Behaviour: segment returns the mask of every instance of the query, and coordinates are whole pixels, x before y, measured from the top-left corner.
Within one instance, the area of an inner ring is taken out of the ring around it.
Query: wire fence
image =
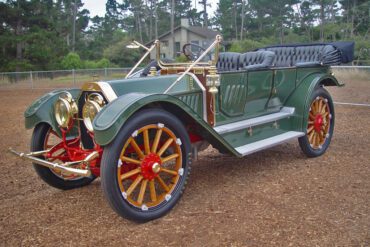
[[[105,68],[103,69],[92,69],[70,70],[40,71],[16,72],[10,72],[0,73],[0,90],[5,89],[52,89],[61,88],[78,87],[87,82],[104,80],[104,81],[124,78],[131,68]],[[359,77],[365,81],[370,81],[370,66],[331,66],[336,76],[343,77],[354,76]]]
[[[15,72],[10,72],[0,73],[0,89],[52,89],[66,87],[77,87],[86,82],[97,81],[104,80],[104,81],[124,78],[131,68],[105,68],[103,69],[91,69],[69,70],[41,71]]]

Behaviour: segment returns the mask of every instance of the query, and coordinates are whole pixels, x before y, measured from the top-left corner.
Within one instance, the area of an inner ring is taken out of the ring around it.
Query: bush
[[[69,52],[66,57],[64,57],[61,63],[62,67],[65,69],[81,69],[83,64],[82,63],[80,57],[77,53]]]
[[[247,39],[240,41],[236,41],[232,43],[229,49],[230,52],[241,52],[241,53],[254,50],[258,48],[260,48],[264,46],[265,45],[259,42]]]

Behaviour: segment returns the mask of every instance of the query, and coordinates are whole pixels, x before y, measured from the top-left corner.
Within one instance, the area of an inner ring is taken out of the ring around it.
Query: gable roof
[[[217,36],[216,35],[220,34],[219,32],[214,30],[199,26],[191,26],[187,27],[179,25],[180,26],[178,26],[174,28],[174,32],[178,31],[179,29],[183,28],[202,37],[206,39],[213,39]],[[160,40],[164,37],[171,34],[171,31],[169,31],[164,33],[158,37],[158,40]],[[155,40],[149,42],[145,44],[148,45],[152,44]]]

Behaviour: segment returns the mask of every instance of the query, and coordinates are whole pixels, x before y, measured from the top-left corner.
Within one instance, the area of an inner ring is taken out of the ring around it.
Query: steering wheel
[[[184,45],[182,50],[183,50],[184,55],[190,60],[193,61],[195,61],[206,49],[196,44],[192,43],[188,43]],[[192,47],[195,47],[198,52],[194,52],[192,51]],[[211,54],[207,54],[210,60],[212,59]]]

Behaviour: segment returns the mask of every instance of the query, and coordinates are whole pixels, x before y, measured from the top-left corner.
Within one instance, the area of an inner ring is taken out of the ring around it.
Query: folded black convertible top
[[[339,64],[352,62],[354,58],[354,42],[347,42],[339,41],[341,42],[321,43],[293,44],[282,45],[278,45],[270,46],[258,49],[258,51],[270,51],[274,52],[277,58],[275,66],[293,66],[305,63],[318,63],[324,65],[339,65]]]

